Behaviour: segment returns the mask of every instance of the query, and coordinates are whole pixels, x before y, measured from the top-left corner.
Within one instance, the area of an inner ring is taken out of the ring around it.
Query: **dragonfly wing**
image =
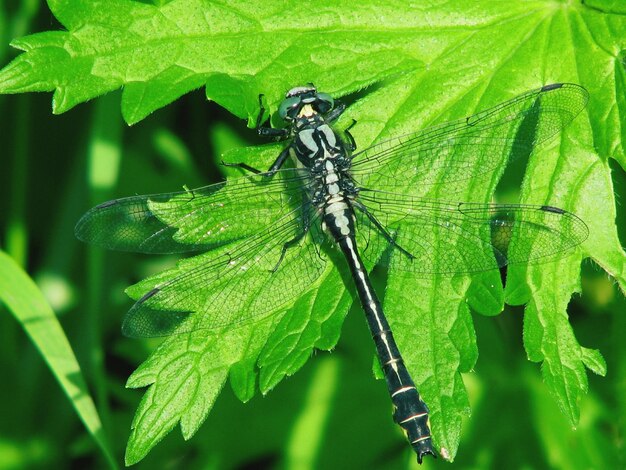
[[[586,105],[588,94],[584,88],[573,84],[553,84],[528,92],[494,107],[463,119],[446,123],[411,134],[380,143],[354,155],[353,176],[361,187],[395,191],[401,186],[416,195],[424,195],[438,185],[447,195],[455,192],[455,183],[462,184],[489,174],[499,168],[503,169],[508,161],[528,155],[536,145],[550,138],[567,126]]]
[[[365,237],[361,243],[368,248],[362,253],[366,259],[388,263],[392,268],[423,275],[441,274],[450,275],[491,270],[506,265],[543,263],[562,256],[588,238],[588,229],[584,222],[572,213],[550,206],[470,203],[449,203],[438,200],[426,200],[402,194],[368,191],[361,193],[359,200],[376,219],[387,229],[397,246],[391,245],[363,212],[358,215],[358,223]]]
[[[303,239],[286,250],[281,260],[284,245],[303,234],[305,217],[312,217],[311,213],[305,214],[308,205],[291,211],[250,237],[192,258],[182,260],[174,271],[163,273],[151,280],[143,281],[152,287],[133,307],[124,318],[123,331],[125,335],[133,337],[149,337],[183,333],[200,329],[213,329],[254,320],[277,311],[291,302],[312,286],[325,268],[324,256],[317,245],[321,236],[319,224],[313,223],[310,230]]]
[[[109,201],[91,209],[76,223],[75,234],[80,240],[110,249],[146,253],[173,253],[202,251],[252,235],[260,228],[273,223],[283,215],[302,203],[302,179],[295,169],[284,169],[269,177],[263,174],[246,176],[192,190],[161,194],[131,197]]]

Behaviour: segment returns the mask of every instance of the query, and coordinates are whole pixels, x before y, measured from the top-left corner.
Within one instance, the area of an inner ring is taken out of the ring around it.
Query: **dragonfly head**
[[[313,84],[293,88],[287,92],[286,96],[279,108],[279,114],[282,119],[288,122],[292,121],[299,117],[309,117],[315,114],[324,114],[330,111],[334,105],[334,101],[332,97],[325,93],[319,93]]]

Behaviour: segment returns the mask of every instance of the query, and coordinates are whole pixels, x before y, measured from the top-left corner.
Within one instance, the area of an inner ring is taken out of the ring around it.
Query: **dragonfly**
[[[349,127],[341,133],[334,128],[347,106],[311,84],[290,89],[277,111],[285,126],[276,128],[265,125],[262,94],[256,126],[260,135],[288,142],[268,170],[263,172],[243,162],[230,165],[239,167],[244,175],[197,189],[111,200],[92,208],[78,222],[74,232],[80,240],[109,249],[145,253],[201,253],[194,258],[182,259],[174,277],[155,280],[151,289],[135,303],[123,320],[122,332],[129,337],[156,337],[246,324],[289,308],[302,293],[313,288],[327,269],[337,269],[329,255],[333,249],[343,253],[369,327],[394,410],[393,417],[405,433],[419,463],[427,455],[435,456],[428,409],[408,371],[366,267],[377,263],[418,277],[465,274],[494,270],[507,266],[543,263],[566,255],[585,240],[589,232],[584,222],[571,212],[549,205],[504,204],[454,201],[454,195],[464,186],[488,181],[512,160],[531,153],[535,147],[562,131],[584,108],[589,97],[583,86],[559,82],[532,90],[477,114],[384,141],[359,152]]]

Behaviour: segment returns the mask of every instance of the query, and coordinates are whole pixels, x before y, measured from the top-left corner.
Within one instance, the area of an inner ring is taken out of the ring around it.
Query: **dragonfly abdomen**
[[[322,227],[337,243],[347,259],[368,324],[372,334],[394,408],[394,419],[404,430],[420,462],[424,455],[434,455],[428,420],[428,408],[421,398],[404,363],[380,304],[359,255],[356,243],[354,201],[359,192],[349,173],[351,161],[349,150],[340,138],[324,120],[322,116],[308,110],[295,125],[295,133],[292,145],[293,155],[300,167],[309,172],[309,193],[311,201],[321,214]]]
[[[436,455],[433,449],[428,417],[429,410],[419,394],[403,360],[379,301],[373,288],[366,270],[359,255],[354,235],[339,238],[337,241],[348,262],[355,284],[376,348],[378,357],[383,370],[390,396],[395,409],[394,414],[394,419],[404,430],[421,464],[424,455]]]

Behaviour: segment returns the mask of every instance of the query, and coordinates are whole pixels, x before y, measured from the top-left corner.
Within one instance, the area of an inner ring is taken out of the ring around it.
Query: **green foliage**
[[[101,422],[92,400],[88,393],[79,365],[67,339],[52,309],[34,283],[12,258],[0,250],[0,299],[24,327],[31,340],[36,346],[63,389],[83,423],[100,447],[112,467],[115,465],[109,446],[103,433]]]
[[[433,3],[410,9],[403,3],[360,2],[354,5],[293,3],[269,2],[216,3],[197,0],[177,0],[148,3],[125,0],[48,0],[49,8],[67,31],[42,32],[11,42],[23,52],[0,72],[0,92],[54,91],[53,112],[62,113],[85,101],[122,87],[122,113],[127,123],[134,124],[192,90],[204,86],[207,97],[239,117],[254,123],[261,92],[272,111],[290,86],[310,82],[336,97],[347,95],[353,103],[338,124],[340,128],[357,119],[353,133],[360,148],[383,139],[475,112],[545,83],[576,82],[590,90],[591,104],[562,135],[552,140],[530,158],[518,201],[558,206],[578,214],[589,226],[590,236],[579,252],[555,263],[509,270],[505,289],[496,273],[467,277],[416,280],[392,271],[388,275],[384,304],[409,368],[430,408],[435,443],[454,459],[460,442],[459,462],[476,467],[512,466],[615,467],[617,450],[609,451],[604,459],[580,445],[570,453],[545,424],[549,420],[564,434],[575,424],[582,428],[573,443],[591,439],[597,447],[610,447],[611,438],[596,430],[602,420],[617,422],[597,395],[592,400],[603,412],[589,411],[593,425],[578,418],[589,389],[586,368],[604,376],[607,367],[596,347],[602,347],[606,320],[597,316],[573,326],[567,310],[581,290],[580,260],[590,257],[626,290],[626,259],[618,238],[615,195],[609,158],[626,168],[624,149],[626,19],[618,2],[587,1],[585,5],[556,1]],[[126,463],[138,463],[178,422],[187,440],[209,419],[206,432],[216,459],[234,459],[244,446],[242,434],[257,430],[248,458],[280,448],[292,468],[372,467],[393,444],[361,417],[380,410],[388,439],[395,438],[383,397],[371,401],[362,380],[335,363],[313,374],[309,392],[323,395],[320,421],[311,419],[312,400],[305,400],[306,378],[282,381],[303,367],[315,349],[334,349],[351,299],[341,280],[342,271],[328,269],[324,277],[283,310],[258,322],[165,339],[128,380],[128,387],[149,387],[134,418],[126,453]],[[145,156],[155,152],[144,142],[131,148],[140,162],[124,161],[116,196],[176,189],[171,186],[199,183],[187,156],[201,151],[189,135],[191,153],[170,137],[170,144],[154,142],[166,173],[151,170]],[[102,180],[102,171],[121,152],[117,117],[109,100],[90,131],[90,199],[97,203],[110,196],[117,171]],[[263,409],[258,400],[239,417],[219,410],[217,398],[228,379],[237,398],[245,402],[280,385],[271,395],[302,401],[289,439],[267,421],[294,407]],[[519,353],[493,352],[491,342],[519,343],[519,333],[509,313],[488,321],[508,322],[508,338],[503,338],[479,316],[474,320],[469,309],[493,317],[505,303],[524,308],[523,345],[529,360],[539,363],[546,387],[537,387],[533,370],[519,361]],[[494,374],[496,387],[509,380],[521,380],[526,396],[508,389],[494,403],[520,409],[493,423],[474,413],[464,445],[462,421],[470,410],[467,388],[477,396],[475,410],[488,410],[491,382],[486,378],[477,387],[472,370]],[[98,274],[84,287],[91,290],[90,303],[95,310],[113,292],[120,292],[119,278],[126,269],[138,276],[156,271],[148,262],[132,258],[106,293]],[[223,158],[264,168],[276,157],[281,145],[234,149]],[[143,125],[154,135],[171,135],[162,129],[176,121],[167,107],[132,129],[140,133]],[[528,425],[543,434],[521,433],[504,442],[489,438],[530,417]],[[379,440],[366,449],[346,432],[371,429]],[[524,404],[544,393],[547,388],[566,418],[552,417],[545,400]],[[305,441],[301,423],[308,423],[314,436],[304,465],[296,449]],[[520,179],[506,172],[497,195],[506,199]],[[489,188],[469,188],[459,198],[490,198]],[[365,330],[354,340],[366,358],[372,352]],[[154,278],[129,288],[129,294],[137,299],[153,284]],[[533,454],[510,451],[518,460],[499,454],[505,448],[529,446]],[[66,230],[85,206],[68,208]],[[332,402],[344,394],[357,403],[342,406]],[[200,122],[202,104],[196,95],[193,118]],[[103,260],[91,260],[90,270],[102,273]],[[478,361],[478,342],[491,363]],[[219,426],[236,428],[238,432],[219,435]],[[615,384],[625,374],[617,361]],[[69,246],[70,231],[64,230],[62,241]],[[136,362],[142,354],[123,353]],[[398,449],[409,449],[398,436]],[[342,452],[353,453],[342,465]],[[156,276],[167,278],[177,267]],[[384,395],[383,384],[371,388]],[[215,466],[233,466],[217,460]]]

